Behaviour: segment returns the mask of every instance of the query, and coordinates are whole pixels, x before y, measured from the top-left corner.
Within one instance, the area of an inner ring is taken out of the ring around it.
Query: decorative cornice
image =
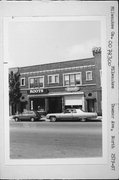
[[[52,87],[44,87],[47,89],[52,89],[55,88],[53,89],[57,88],[55,89],[62,88],[66,88],[68,86],[54,86]],[[79,87],[82,88],[80,87],[91,86],[96,86],[96,84],[84,84],[80,86],[76,86]],[[19,89],[22,91],[30,90],[30,88],[25,88],[23,89]]]
[[[83,97],[84,93],[85,92],[79,91],[77,92],[54,92],[42,95],[43,94],[40,94],[28,95],[28,98],[32,97],[36,97],[40,96],[38,97],[43,96],[47,97],[52,96],[50,97],[55,96],[59,96],[72,95],[82,95]]]
[[[19,73],[22,75],[29,75],[30,74],[31,75],[40,73],[53,72],[59,71],[70,70],[75,70],[79,69],[88,68],[95,67],[95,65],[88,65],[84,66],[78,66],[74,67],[60,68],[47,70],[37,71],[29,72]]]

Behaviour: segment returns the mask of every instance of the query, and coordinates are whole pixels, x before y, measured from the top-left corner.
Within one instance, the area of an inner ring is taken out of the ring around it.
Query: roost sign
[[[49,92],[48,89],[30,89],[32,90],[28,90],[27,93],[30,94],[47,94]]]

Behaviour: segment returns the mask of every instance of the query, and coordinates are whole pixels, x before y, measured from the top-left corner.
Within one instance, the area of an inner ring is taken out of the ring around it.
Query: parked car
[[[38,120],[40,120],[40,116],[38,112],[36,111],[24,111],[23,113],[17,114],[13,116],[13,118],[16,122],[18,121],[25,120],[23,121],[28,120],[32,122]]]
[[[47,113],[46,118],[50,119],[50,121],[55,122],[53,121],[60,120],[78,120],[85,121],[87,119],[93,119],[97,117],[97,113],[93,112],[85,112],[80,109],[66,109],[64,112],[60,113],[54,113],[48,114]]]

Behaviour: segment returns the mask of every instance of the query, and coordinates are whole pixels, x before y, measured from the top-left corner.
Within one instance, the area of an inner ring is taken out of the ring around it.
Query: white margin
[[[8,104],[9,106],[8,87],[8,70],[9,66],[5,65],[4,70],[4,103],[4,110],[5,130],[5,164],[8,165],[33,165],[52,164],[99,164],[103,164],[107,163],[107,129],[107,119],[106,112],[107,114],[107,109],[103,111],[102,130],[103,141],[102,148],[103,156],[99,158],[70,158],[44,159],[21,159],[23,160],[18,159],[14,159],[14,160],[9,158],[10,152],[9,154],[10,150],[9,131],[10,131],[9,126],[9,120],[8,122],[9,116],[9,109]],[[104,98],[106,95],[105,91],[107,79],[106,78],[106,70],[105,72],[106,66],[105,56],[106,44],[105,40],[106,38],[106,34],[104,33],[106,29],[106,25],[105,18],[104,16],[80,16],[82,17],[74,16],[69,16],[67,17],[14,17],[4,18],[4,61],[10,62],[9,61],[8,44],[8,39],[7,34],[8,36],[8,30],[9,22],[20,22],[27,21],[25,22],[38,21],[100,21],[101,23],[101,29],[102,57],[102,63],[103,71],[102,76],[103,82],[103,107],[102,109],[107,107],[107,98]]]

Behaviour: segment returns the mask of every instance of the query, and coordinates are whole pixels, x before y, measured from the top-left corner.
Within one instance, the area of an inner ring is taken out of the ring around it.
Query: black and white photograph
[[[100,21],[75,21],[75,19],[71,21],[54,20],[50,21],[17,21],[13,19],[9,25],[9,45],[11,67],[9,69],[9,104],[10,126],[10,158],[15,159],[59,158],[72,158],[95,157],[102,157],[102,110],[101,105],[102,99],[101,76],[102,71],[101,66],[101,29]]]
[[[114,96],[117,91],[116,76],[117,71],[116,62],[112,57],[117,57],[117,51],[115,35],[117,38],[115,24],[115,3],[109,6],[109,14],[105,16],[98,13],[94,10],[93,5],[98,9],[98,5],[90,2],[86,7],[89,12],[84,8],[86,4],[80,4],[83,9],[79,14],[78,10],[72,8],[72,13],[62,8],[62,16],[58,5],[53,3],[53,6],[41,4],[40,11],[34,10],[32,6],[30,7],[31,11],[23,11],[23,15],[15,14],[5,16],[2,20],[3,29],[2,30],[2,43],[3,69],[4,81],[3,83],[4,91],[3,95],[4,99],[3,111],[4,120],[3,124],[4,128],[4,163],[10,167],[19,166],[27,169],[19,178],[51,178],[55,179],[68,178],[77,179],[78,177],[85,178],[96,178],[93,174],[98,174],[102,171],[103,166],[107,166],[104,175],[100,173],[99,178],[107,176],[106,172],[110,172],[108,176],[112,177],[116,176],[117,155],[115,148],[117,141],[116,133],[117,129],[117,125],[115,120],[117,117],[117,102],[118,96]],[[74,173],[69,172],[68,166],[73,167]],[[107,32],[107,24],[111,23],[110,30]],[[38,168],[44,169],[40,176]],[[55,174],[51,171],[52,167],[56,168]],[[15,175],[9,177],[18,178],[16,170]],[[65,166],[66,172],[61,173]],[[97,165],[96,171],[92,168]],[[106,9],[106,3],[102,8]],[[27,166],[33,167],[28,170]],[[34,7],[38,6],[33,2]],[[99,10],[102,5],[99,3]],[[47,7],[51,8],[47,12]],[[93,8],[94,13],[90,13]],[[54,14],[50,13],[52,9]],[[79,167],[80,173],[77,172]],[[91,169],[91,173],[87,168]],[[109,166],[107,163],[110,161]],[[58,174],[62,175],[57,177]],[[86,169],[84,174],[84,168]],[[66,174],[67,170],[69,174]],[[47,168],[48,174],[46,172]]]

